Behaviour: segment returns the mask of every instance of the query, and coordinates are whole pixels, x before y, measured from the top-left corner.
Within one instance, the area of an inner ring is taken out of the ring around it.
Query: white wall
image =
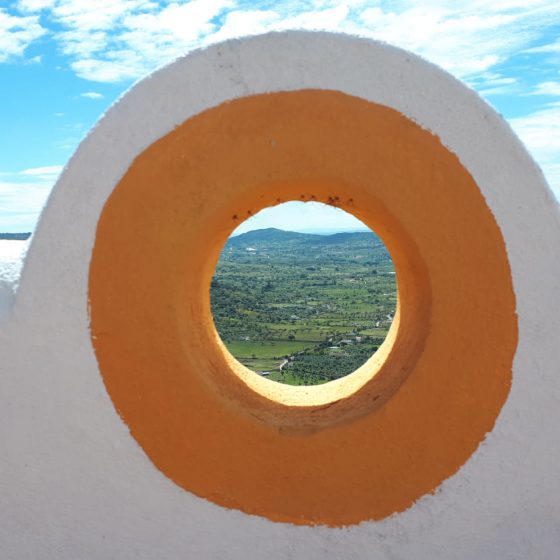
[[[16,260],[2,266],[0,300],[5,320],[0,326],[0,442],[2,453],[0,476],[0,559],[240,558],[496,559],[501,558],[554,559],[560,549],[560,374],[560,281],[560,220],[558,207],[540,172],[505,122],[473,92],[434,66],[409,53],[371,41],[324,33],[289,32],[227,42],[185,57],[141,81],[115,105],[85,139],[63,173],[43,213],[31,245],[13,309],[7,311]],[[137,153],[194,114],[232,98],[257,93],[303,88],[335,89],[393,107],[437,135],[472,174],[500,226],[506,242],[518,307],[520,341],[514,364],[512,390],[493,431],[468,462],[433,495],[425,496],[406,512],[378,522],[338,529],[281,524],[219,507],[183,491],[155,469],[128,432],[112,404],[103,385],[89,338],[87,306],[87,276],[98,217],[108,196]]]

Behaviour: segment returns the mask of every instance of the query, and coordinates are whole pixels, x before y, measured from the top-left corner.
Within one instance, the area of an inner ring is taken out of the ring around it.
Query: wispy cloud
[[[549,43],[536,47],[525,49],[524,53],[560,53],[560,39],[557,39],[555,42]]]
[[[537,95],[556,96],[560,97],[560,82],[556,81],[548,81],[546,82],[542,82],[537,85],[534,90],[529,93],[532,95]]]
[[[235,10],[227,13],[221,28],[206,38],[206,42],[216,42],[244,35],[259,34],[266,32],[275,24],[280,20],[280,16],[275,10]]]
[[[560,153],[560,102],[558,103],[553,103],[540,110],[526,116],[512,119],[510,119],[511,125],[524,140],[532,151],[543,159],[555,159]]]
[[[41,0],[14,0],[0,10],[0,63],[25,57],[27,47],[47,35],[62,56],[61,69],[71,69],[78,77],[94,82],[116,83],[131,81],[194,48],[229,38],[292,28],[342,31],[389,42],[414,52],[441,66],[462,79],[484,96],[519,94],[527,108],[560,95],[558,67],[560,43],[551,26],[560,20],[560,2],[556,0],[457,0],[450,2],[439,0],[270,0]],[[33,168],[10,174],[0,173],[0,214],[3,220],[34,220],[61,169],[60,165]],[[560,197],[560,104],[553,103],[510,122],[544,170],[549,182]],[[81,136],[80,125],[66,125],[65,138],[52,141],[57,147],[73,148]],[[93,100],[103,99],[92,84],[80,97]],[[533,78],[508,63],[539,67]],[[27,62],[39,62],[40,58],[33,52]]]
[[[560,149],[560,102],[549,105],[543,109],[523,117],[510,120],[511,125],[526,145],[543,169],[549,183],[560,199],[560,163],[559,159]]]
[[[16,172],[0,172],[0,231],[32,231],[48,196],[63,167],[59,165],[46,166],[26,169]]]
[[[393,43],[422,55],[463,79],[487,71],[516,54],[519,50],[527,47],[540,37],[554,14],[560,14],[560,6],[556,1],[536,0],[532,2],[459,0],[453,2],[405,0],[393,3],[381,2],[378,6],[368,8],[360,13],[358,20],[361,25],[355,27],[356,31]]]
[[[464,79],[469,79],[493,68],[521,50],[528,52],[552,52],[560,48],[560,42],[534,47],[554,16],[560,14],[560,4],[555,0],[535,0],[531,2],[511,0],[457,0],[453,2],[438,0],[407,0],[370,2],[365,0],[286,0],[277,2],[238,0],[192,0],[187,2],[144,0],[98,0],[93,4],[87,0],[20,0],[20,9],[32,13],[41,10],[59,27],[51,30],[63,53],[70,57],[71,68],[81,77],[92,81],[115,82],[134,79],[197,46],[232,37],[290,28],[335,30],[351,32],[396,44],[424,56]]]
[[[74,71],[79,77],[92,81],[99,82],[112,83],[135,79],[145,72],[141,58],[130,51],[125,53],[119,53],[119,61],[103,60],[97,60],[93,58],[89,58],[72,62],[71,66]]]
[[[0,62],[4,62],[14,57],[23,55],[26,48],[34,41],[45,34],[46,30],[40,25],[38,16],[31,15],[27,16],[16,15],[7,13],[4,9],[0,8]]]
[[[51,166],[46,166],[34,168],[29,168],[12,175],[17,175],[27,177],[32,177],[36,178],[40,180],[55,180],[63,169],[63,166],[59,165],[55,165]]]
[[[43,60],[42,56],[41,55],[37,55],[30,58],[28,58],[24,60],[24,64],[29,65],[37,64],[41,64]]]
[[[560,163],[556,162],[543,163],[542,168],[546,178],[550,186],[555,194],[556,198],[560,201]]]
[[[504,95],[513,93],[519,89],[519,84],[517,79],[512,77],[506,77],[489,72],[485,72],[469,80],[470,85],[475,89],[483,96]]]
[[[78,76],[94,81],[105,82],[115,82],[137,78],[149,70],[191,49],[201,41],[203,37],[215,31],[218,26],[212,20],[226,9],[234,6],[234,0],[194,0],[185,3],[173,2],[160,3],[149,0],[99,0],[93,5],[82,0],[58,0],[49,13],[64,30],[55,34],[63,53],[71,57],[71,67]]]
[[[85,98],[97,100],[95,99],[102,99],[104,96],[100,93],[91,91],[89,92],[85,92],[80,95],[80,97]]]
[[[8,232],[11,231],[33,231],[39,215],[52,188],[54,181],[48,181],[44,180],[38,181],[19,182],[5,181],[0,176],[0,231]]]
[[[56,0],[19,0],[19,7],[22,11],[35,12],[54,6],[56,4]]]

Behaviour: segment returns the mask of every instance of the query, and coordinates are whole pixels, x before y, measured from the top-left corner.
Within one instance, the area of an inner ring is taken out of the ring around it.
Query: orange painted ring
[[[190,119],[141,153],[111,194],[99,220],[89,279],[92,341],[107,390],[134,437],[157,468],[183,488],[213,502],[278,521],[339,526],[383,518],[407,508],[460,468],[490,431],[508,394],[517,336],[517,320],[509,265],[501,233],[475,182],[456,157],[437,138],[392,109],[333,91],[304,90],[247,97],[215,107]],[[240,220],[266,206],[294,198],[334,203],[356,215],[382,236],[394,259],[399,281],[399,323],[384,351],[343,382],[298,391],[270,389],[270,381],[250,381],[249,374],[227,354],[216,335],[209,308],[209,282],[222,245]]]

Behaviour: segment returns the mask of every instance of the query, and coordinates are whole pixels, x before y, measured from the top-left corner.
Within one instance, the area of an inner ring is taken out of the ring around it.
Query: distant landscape
[[[221,255],[211,286],[211,305],[217,330],[232,355],[249,368],[272,380],[293,385],[311,385],[323,383],[345,376],[363,364],[378,348],[386,336],[396,310],[396,280],[393,264],[382,241],[372,232],[339,233],[328,235],[289,232],[273,228],[249,231],[229,239]]]
[[[31,232],[19,233],[4,233],[0,232],[0,240],[26,240],[31,236]]]

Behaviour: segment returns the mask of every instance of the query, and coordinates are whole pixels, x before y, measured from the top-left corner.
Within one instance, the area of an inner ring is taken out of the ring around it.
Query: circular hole
[[[389,252],[379,237],[360,220],[341,209],[321,203],[292,201],[262,210],[236,228],[223,248],[211,284],[211,309],[216,329],[229,352],[243,365],[268,380],[289,385],[318,385],[348,376],[368,361],[384,341],[395,315],[397,302],[396,274]]]

